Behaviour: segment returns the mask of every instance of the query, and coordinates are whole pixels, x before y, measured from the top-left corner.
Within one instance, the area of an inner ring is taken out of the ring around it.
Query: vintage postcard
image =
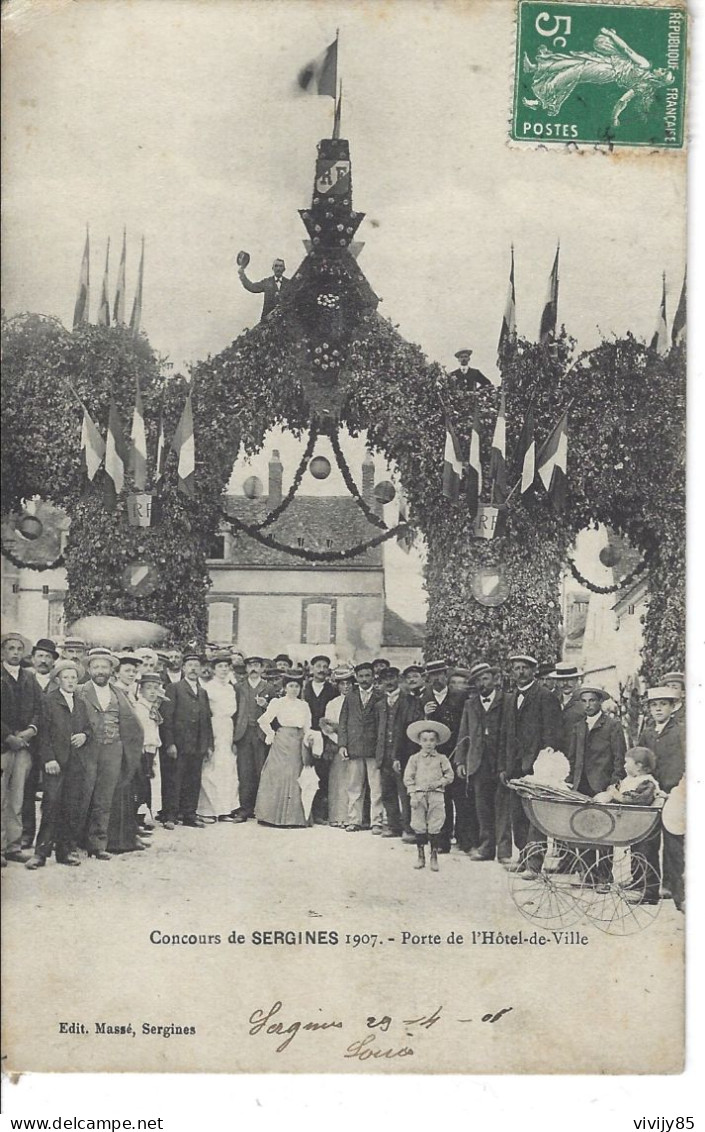
[[[5,5],[2,576],[2,1057],[7,1072],[494,1074],[677,1074],[685,1063],[685,530],[686,192],[689,20],[684,4],[490,0],[347,2],[220,0],[9,0]]]

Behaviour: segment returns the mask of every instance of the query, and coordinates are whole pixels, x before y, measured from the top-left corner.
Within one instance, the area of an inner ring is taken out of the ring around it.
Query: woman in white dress
[[[212,755],[204,761],[201,776],[201,784],[197,815],[203,819],[212,821],[233,821],[233,812],[239,808],[238,778],[236,757],[233,744],[234,718],[237,707],[237,695],[231,680],[231,668],[229,655],[218,654],[212,659],[213,677],[203,684],[210,703],[214,741]]]
[[[281,827],[304,827],[312,824],[311,816],[306,817],[303,806],[299,778],[303,765],[311,765],[311,756],[308,749],[313,742],[312,719],[309,705],[300,698],[303,674],[293,670],[285,674],[283,696],[271,700],[258,722],[270,749],[262,771],[255,806],[255,816],[259,823]],[[275,719],[279,725],[276,731],[271,727]]]
[[[348,781],[351,761],[343,759],[339,752],[337,738],[337,727],[345,695],[354,685],[354,671],[351,666],[342,665],[334,670],[333,676],[340,694],[327,705],[324,718],[320,721],[320,728],[324,735],[324,756],[330,760],[330,768],[328,790],[328,803],[329,807],[328,820],[329,825],[344,828],[348,823]]]

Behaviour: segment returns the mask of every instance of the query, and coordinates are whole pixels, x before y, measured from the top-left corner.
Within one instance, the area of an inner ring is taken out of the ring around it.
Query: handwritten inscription
[[[319,1031],[331,1029],[343,1029],[343,1022],[335,1020],[324,1021],[318,1020],[304,1021],[294,1020],[287,1025],[280,1020],[274,1022],[271,1020],[283,1010],[282,1003],[278,1001],[266,1012],[256,1008],[249,1017],[250,1028],[249,1033],[251,1037],[264,1032],[269,1035],[285,1036],[285,1040],[275,1047],[275,1052],[280,1053],[287,1049],[293,1040],[300,1031]]]

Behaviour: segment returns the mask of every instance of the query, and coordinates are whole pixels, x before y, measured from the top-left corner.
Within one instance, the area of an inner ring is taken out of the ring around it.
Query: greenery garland
[[[342,474],[343,479],[348,490],[370,523],[385,531],[389,529],[384,520],[371,509],[357,487],[340,445],[337,430],[331,429],[328,433],[336,460],[337,465]]]
[[[572,574],[575,579],[592,592],[604,595],[616,593],[628,587],[647,569],[648,562],[645,557],[631,572],[616,583],[608,586],[599,586],[589,581],[578,569],[573,559],[568,557],[567,562]]]
[[[313,453],[318,435],[318,431],[312,423],[310,430],[309,439],[288,491],[277,507],[274,508],[256,528],[261,532],[277,520],[288,508],[296,495],[303,479],[309,460]]]
[[[222,509],[222,519],[265,546],[303,559],[312,563],[343,561],[360,555],[380,545],[392,537],[407,533],[408,525],[403,523],[363,542],[340,551],[317,551],[290,546],[281,542],[270,535],[263,534],[261,526],[251,525]]]

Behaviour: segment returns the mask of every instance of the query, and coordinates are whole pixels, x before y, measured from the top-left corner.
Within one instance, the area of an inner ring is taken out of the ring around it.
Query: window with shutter
[[[304,599],[302,607],[302,642],[313,645],[327,645],[335,643],[336,627],[336,604],[335,599],[322,600],[318,598]]]
[[[237,639],[237,614],[238,610],[237,599],[231,599],[222,600],[213,600],[208,603],[208,640],[221,644],[228,644],[235,643]]]

